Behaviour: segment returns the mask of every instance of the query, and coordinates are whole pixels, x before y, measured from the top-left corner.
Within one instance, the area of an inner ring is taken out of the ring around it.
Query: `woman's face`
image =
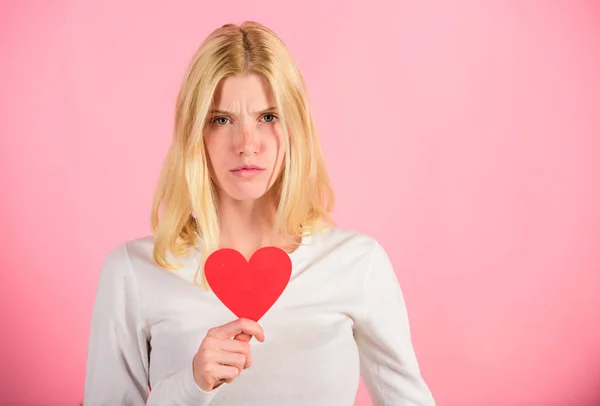
[[[210,112],[207,118],[208,127],[204,139],[212,170],[211,176],[218,188],[220,199],[228,197],[238,201],[245,201],[257,199],[263,196],[274,183],[281,170],[284,154],[284,146],[278,114],[269,84],[262,76],[255,74],[227,77],[221,82],[215,94],[214,110]]]

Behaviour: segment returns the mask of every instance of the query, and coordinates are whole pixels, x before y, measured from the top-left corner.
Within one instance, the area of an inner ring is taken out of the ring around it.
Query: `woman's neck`
[[[236,201],[226,198],[220,200],[219,210],[220,226],[220,248],[231,248],[240,252],[246,259],[250,258],[255,251],[262,247],[269,246],[276,246],[288,251],[298,239],[287,236],[277,235],[273,230],[277,207],[273,201],[265,198],[252,201]]]

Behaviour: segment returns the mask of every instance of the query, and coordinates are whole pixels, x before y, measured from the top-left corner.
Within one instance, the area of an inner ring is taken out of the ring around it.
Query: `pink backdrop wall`
[[[51,1],[2,2],[0,17],[0,166],[0,270],[2,341],[0,348],[0,404],[5,405],[77,405],[82,398],[89,323],[100,263],[109,249],[121,241],[148,233],[149,206],[160,165],[170,141],[175,96],[189,58],[206,35],[222,23],[256,19],[273,28],[289,45],[309,84],[314,110],[339,200],[335,214],[341,226],[365,232],[377,238],[389,252],[406,295],[417,353],[425,376],[440,406],[600,405],[600,212],[600,3],[595,1],[353,1],[192,1],[175,3],[135,1]],[[371,405],[365,389],[361,386],[356,405]]]

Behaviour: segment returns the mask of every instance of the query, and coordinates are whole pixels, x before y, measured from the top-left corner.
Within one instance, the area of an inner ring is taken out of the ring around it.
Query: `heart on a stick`
[[[204,269],[207,281],[213,291],[223,304],[239,318],[246,318],[257,322],[273,306],[285,289],[290,280],[292,266],[290,258],[286,252],[276,247],[263,247],[256,251],[248,262],[241,253],[233,249],[220,249],[214,252],[207,258]]]

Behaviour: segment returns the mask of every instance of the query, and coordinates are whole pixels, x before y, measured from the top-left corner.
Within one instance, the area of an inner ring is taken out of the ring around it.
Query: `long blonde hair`
[[[279,111],[286,142],[284,165],[281,174],[272,187],[277,196],[277,212],[274,226],[276,231],[290,235],[301,236],[317,232],[321,225],[334,224],[331,216],[334,200],[334,196],[326,170],[320,143],[310,109],[308,94],[304,80],[286,46],[271,30],[256,22],[245,22],[239,26],[228,24],[212,32],[193,55],[186,72],[177,99],[173,139],[165,160],[153,200],[151,219],[151,227],[155,238],[153,256],[157,264],[166,269],[174,270],[180,267],[169,260],[169,253],[176,257],[187,254],[192,247],[199,247],[201,259],[194,281],[206,258],[219,247],[219,230],[218,205],[215,186],[210,177],[207,157],[203,139],[208,114],[214,100],[214,94],[220,82],[228,76],[255,73],[262,75],[269,82]]]

